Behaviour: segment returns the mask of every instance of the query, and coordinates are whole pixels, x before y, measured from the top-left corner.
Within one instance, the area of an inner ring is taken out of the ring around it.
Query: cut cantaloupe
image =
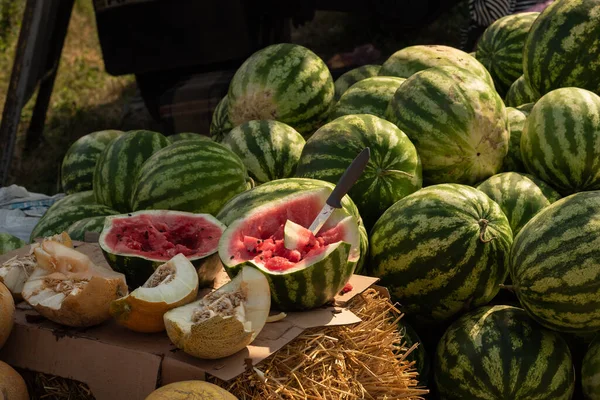
[[[12,296],[9,290],[0,282],[0,349],[4,346],[13,328],[14,322],[15,304]]]
[[[144,285],[136,289],[126,296],[112,302],[110,308],[110,313],[120,325],[137,332],[149,333],[165,331],[163,315],[169,310],[186,304],[196,299],[199,283],[197,271],[191,262],[182,254],[178,254],[162,265],[157,268]]]

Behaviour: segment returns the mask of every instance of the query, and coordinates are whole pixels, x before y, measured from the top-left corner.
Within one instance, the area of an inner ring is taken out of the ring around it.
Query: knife
[[[328,219],[335,209],[341,208],[341,200],[362,174],[370,158],[370,148],[367,147],[355,158],[340,178],[326,202],[324,206],[310,226],[309,229],[314,235],[316,235]]]

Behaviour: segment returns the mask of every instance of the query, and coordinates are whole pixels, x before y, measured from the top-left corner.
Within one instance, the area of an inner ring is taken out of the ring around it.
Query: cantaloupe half
[[[145,400],[186,400],[190,399],[201,400],[238,400],[235,396],[226,390],[214,384],[204,381],[199,381],[184,381],[172,383],[164,386],[152,392]]]
[[[205,359],[216,359],[226,357],[236,353],[254,341],[264,326],[269,315],[271,300],[270,288],[266,277],[254,267],[244,267],[234,279],[196,302],[169,311],[163,316],[168,336],[175,346],[193,356]]]
[[[36,266],[36,261],[34,251],[41,244],[36,242],[30,246],[29,254],[21,256],[15,256],[0,265],[0,280],[9,290],[12,294],[15,301],[20,301],[23,299],[21,293],[24,285],[32,273]],[[73,248],[72,240],[66,231],[61,233],[44,239],[55,241],[63,244],[68,247]]]
[[[25,381],[20,374],[9,365],[1,361],[0,362],[0,400],[29,400],[29,395]]]
[[[110,313],[120,325],[137,332],[149,333],[165,331],[163,315],[169,310],[186,304],[196,299],[198,291],[199,281],[197,272],[193,264],[182,254],[178,254],[157,268],[144,285],[136,289],[126,296],[112,302],[110,308]]]
[[[124,275],[95,265],[88,256],[76,250],[54,241],[44,240],[39,247],[34,250],[37,266],[25,284],[22,293],[24,299],[39,313],[48,319],[56,323],[73,327],[88,327],[100,324],[110,318],[109,308],[112,301],[126,295],[128,291]]]
[[[0,282],[0,349],[4,346],[13,328],[14,322],[15,305],[11,294],[9,290]]]

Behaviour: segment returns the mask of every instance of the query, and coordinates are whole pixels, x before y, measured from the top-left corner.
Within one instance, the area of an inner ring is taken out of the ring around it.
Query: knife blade
[[[341,208],[341,201],[342,199],[362,174],[370,158],[370,148],[366,146],[352,162],[340,178],[327,200],[325,204],[315,219],[310,226],[309,229],[315,236],[326,222],[335,209]]]

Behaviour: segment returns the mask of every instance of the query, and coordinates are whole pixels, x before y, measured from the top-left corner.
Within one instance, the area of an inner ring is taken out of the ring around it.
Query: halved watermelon
[[[185,255],[198,270],[201,287],[210,284],[220,269],[220,263],[216,254],[220,238],[226,226],[209,214],[197,214],[186,212],[167,210],[146,210],[120,215],[110,216],[105,219],[104,227],[99,238],[99,244],[106,259],[113,269],[124,274],[130,287],[135,288],[142,286],[158,266],[163,264],[179,253]]]
[[[354,216],[349,216],[343,209],[335,210],[316,236],[307,229],[322,208],[330,192],[327,188],[323,189],[294,193],[253,209],[230,224],[223,234],[219,242],[219,255],[229,276],[235,276],[244,265],[254,266],[265,274],[270,284],[273,307],[281,311],[304,310],[322,306],[340,292],[353,274],[360,256],[360,236],[358,222]]]

